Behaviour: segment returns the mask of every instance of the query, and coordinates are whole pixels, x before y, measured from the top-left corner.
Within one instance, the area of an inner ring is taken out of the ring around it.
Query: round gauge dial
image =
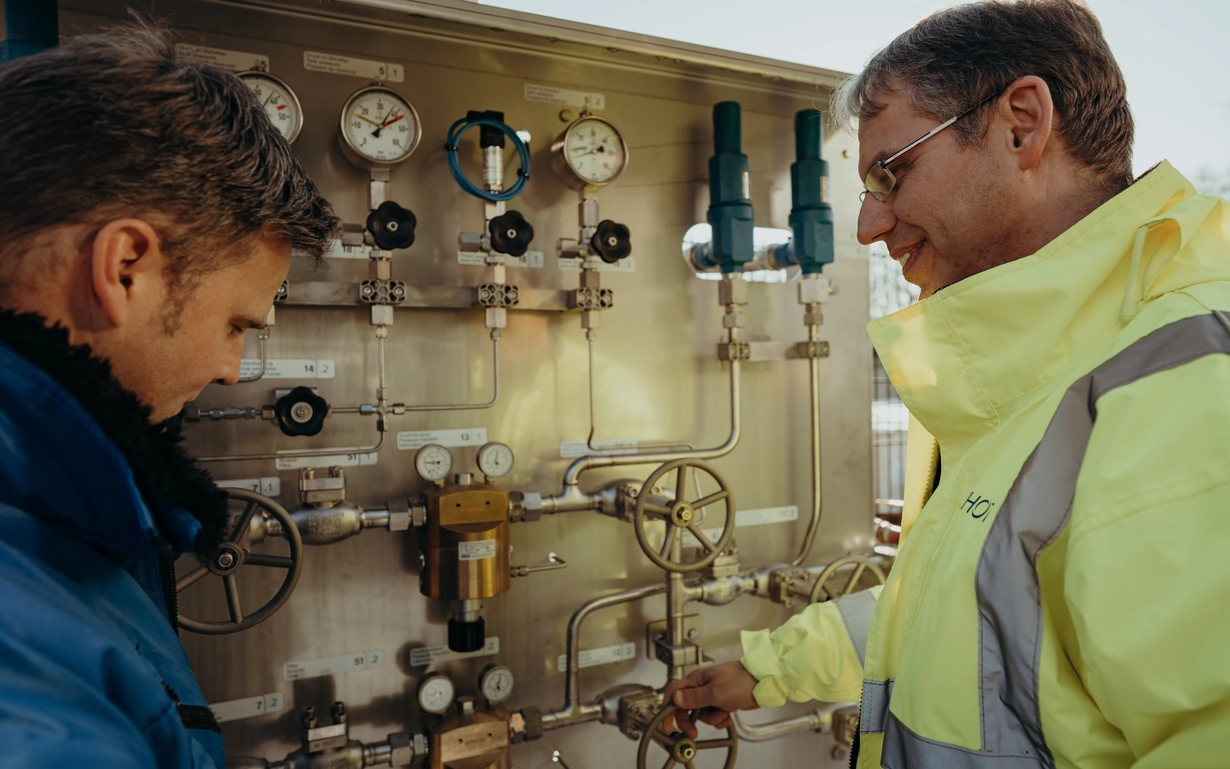
[[[418,689],[418,701],[422,710],[432,713],[439,714],[448,710],[454,699],[455,687],[451,679],[441,673],[434,673],[427,676],[421,683]]]
[[[515,678],[511,670],[501,665],[492,664],[486,667],[480,675],[479,683],[482,694],[490,703],[499,703],[511,697],[515,682]]]
[[[514,461],[514,456],[511,448],[504,444],[496,442],[486,444],[480,448],[477,454],[477,462],[481,471],[489,478],[498,478],[507,475],[512,468]]]
[[[626,142],[616,126],[604,118],[588,115],[576,120],[559,136],[553,146],[553,164],[559,174],[569,186],[603,186],[616,180],[626,168],[629,154]]]
[[[443,480],[448,474],[452,466],[452,455],[445,447],[435,444],[428,444],[419,449],[415,459],[415,468],[419,475],[425,480],[432,482]]]
[[[303,114],[301,105],[294,91],[281,79],[264,72],[250,71],[237,74],[244,83],[257,96],[274,125],[289,143],[294,143],[303,125]]]
[[[348,99],[342,112],[340,138],[343,149],[352,161],[365,167],[373,165],[384,166],[395,164],[404,160],[414,151],[421,137],[421,124],[416,110],[403,96],[384,86],[371,86],[359,90]]]

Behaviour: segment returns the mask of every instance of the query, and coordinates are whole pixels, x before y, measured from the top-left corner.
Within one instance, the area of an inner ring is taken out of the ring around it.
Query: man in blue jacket
[[[4,767],[222,767],[222,741],[176,634],[173,560],[179,553],[216,544],[227,519],[226,499],[161,425],[210,382],[236,382],[245,330],[262,326],[295,251],[319,261],[339,222],[259,103],[235,76],[209,66],[177,60],[166,33],[137,24],[100,35],[75,37],[56,49],[0,67],[0,743]]]

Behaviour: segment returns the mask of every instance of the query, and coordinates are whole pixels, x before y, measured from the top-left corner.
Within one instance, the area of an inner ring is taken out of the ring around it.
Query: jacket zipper
[[[178,601],[174,560],[169,555],[159,554],[158,559],[162,590],[169,623],[177,635],[179,634],[178,615]]]

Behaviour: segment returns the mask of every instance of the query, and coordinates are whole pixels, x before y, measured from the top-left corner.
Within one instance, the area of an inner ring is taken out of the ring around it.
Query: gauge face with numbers
[[[425,678],[420,685],[418,691],[418,702],[423,711],[438,714],[446,712],[454,700],[455,688],[453,683],[447,676],[438,673],[434,673]]]
[[[499,703],[511,697],[515,682],[514,674],[508,668],[501,665],[490,665],[480,674],[480,689],[484,697],[491,703]]]
[[[303,125],[303,115],[300,103],[293,90],[281,79],[264,72],[250,71],[237,73],[241,80],[257,96],[273,124],[289,143],[294,143]]]
[[[507,475],[512,469],[514,458],[511,448],[504,444],[491,441],[480,448],[477,454],[477,460],[480,470],[489,478],[498,478]]]
[[[578,182],[585,186],[602,186],[615,181],[626,168],[628,160],[628,149],[625,141],[617,126],[604,118],[588,115],[575,120],[561,135],[552,146],[554,167],[568,185],[576,187]]]
[[[450,452],[442,446],[435,444],[428,444],[419,449],[415,459],[415,468],[419,475],[425,480],[432,482],[443,480],[448,474],[452,466],[452,457]]]
[[[393,165],[407,159],[417,146],[421,137],[421,125],[416,110],[404,97],[391,89],[381,86],[371,86],[358,91],[348,99],[341,115],[341,139],[343,148],[352,161],[365,167]]]

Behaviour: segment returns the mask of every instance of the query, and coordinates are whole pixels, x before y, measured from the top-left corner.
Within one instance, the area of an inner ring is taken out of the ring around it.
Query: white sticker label
[[[323,256],[327,259],[342,259],[367,260],[371,258],[372,247],[365,244],[353,245],[343,244],[340,239],[334,239],[330,248]]]
[[[249,718],[282,711],[284,707],[284,696],[280,693],[271,693],[266,695],[217,703],[209,705],[219,723]]]
[[[182,59],[210,64],[234,72],[257,70],[263,72],[269,72],[269,57],[259,54],[233,51],[208,47],[183,44],[177,44],[175,48],[177,56]]]
[[[267,359],[263,379],[333,379],[335,370],[334,361],[326,359]],[[253,378],[261,373],[261,359],[242,359],[241,363],[240,378]]]
[[[736,527],[742,527],[755,526],[796,521],[799,515],[798,506],[786,506],[772,508],[748,510],[741,510],[736,513]],[[722,527],[702,529],[702,533],[712,542],[717,542],[721,537]],[[688,531],[683,531],[682,541],[683,547],[692,547],[699,546],[699,541]],[[721,509],[721,503],[717,503],[717,509]]]
[[[271,497],[276,497],[280,495],[280,478],[276,477],[268,477],[244,479],[224,480],[215,482],[219,488],[228,488],[247,489]]]
[[[459,542],[459,561],[469,561],[490,559],[496,556],[496,540],[477,540],[479,541]]]
[[[586,108],[592,110],[605,110],[605,96],[601,93],[564,89],[550,86],[526,83],[524,87],[524,99],[532,101]]]
[[[363,78],[370,80],[379,80],[399,83],[404,81],[404,70],[403,65],[319,52],[304,51],[304,69]]]
[[[523,256],[505,256],[505,265],[512,267],[535,269],[541,269],[545,264],[545,254],[540,251],[527,251]],[[458,263],[463,265],[480,266],[485,266],[487,255],[482,252],[472,252],[458,251]]]
[[[635,257],[629,256],[613,264],[602,262],[598,268],[599,272],[622,273],[634,273],[636,268]],[[582,268],[583,259],[579,258],[574,258],[560,257],[557,261],[559,269],[571,271],[578,271]]]
[[[636,647],[633,642],[626,643],[597,649],[583,650],[579,652],[578,662],[581,669],[632,659],[636,656]],[[557,659],[557,670],[564,673],[567,669],[567,654],[560,654]]]
[[[423,647],[412,649],[410,653],[410,666],[415,667],[422,667],[436,662],[495,655],[499,653],[500,645],[498,636],[486,637],[484,647],[478,651],[467,653],[459,653],[450,651],[447,646]]]
[[[377,465],[378,454],[374,452],[358,453],[308,457],[290,457],[280,458],[275,461],[275,465],[278,470],[288,470],[306,468],[343,467],[364,466]]]
[[[563,441],[560,445],[560,457],[565,459],[576,458],[584,456],[625,455],[636,453],[638,444],[637,439],[613,439],[593,441],[596,450],[590,449],[587,441]]]
[[[416,431],[398,432],[397,437],[398,450],[416,450],[430,444],[435,444],[446,447],[480,446],[488,442],[486,428],[478,427],[468,429],[425,431]]]
[[[382,649],[358,653],[337,655],[332,657],[284,663],[283,672],[284,680],[289,681],[382,668],[384,664],[384,654]]]

